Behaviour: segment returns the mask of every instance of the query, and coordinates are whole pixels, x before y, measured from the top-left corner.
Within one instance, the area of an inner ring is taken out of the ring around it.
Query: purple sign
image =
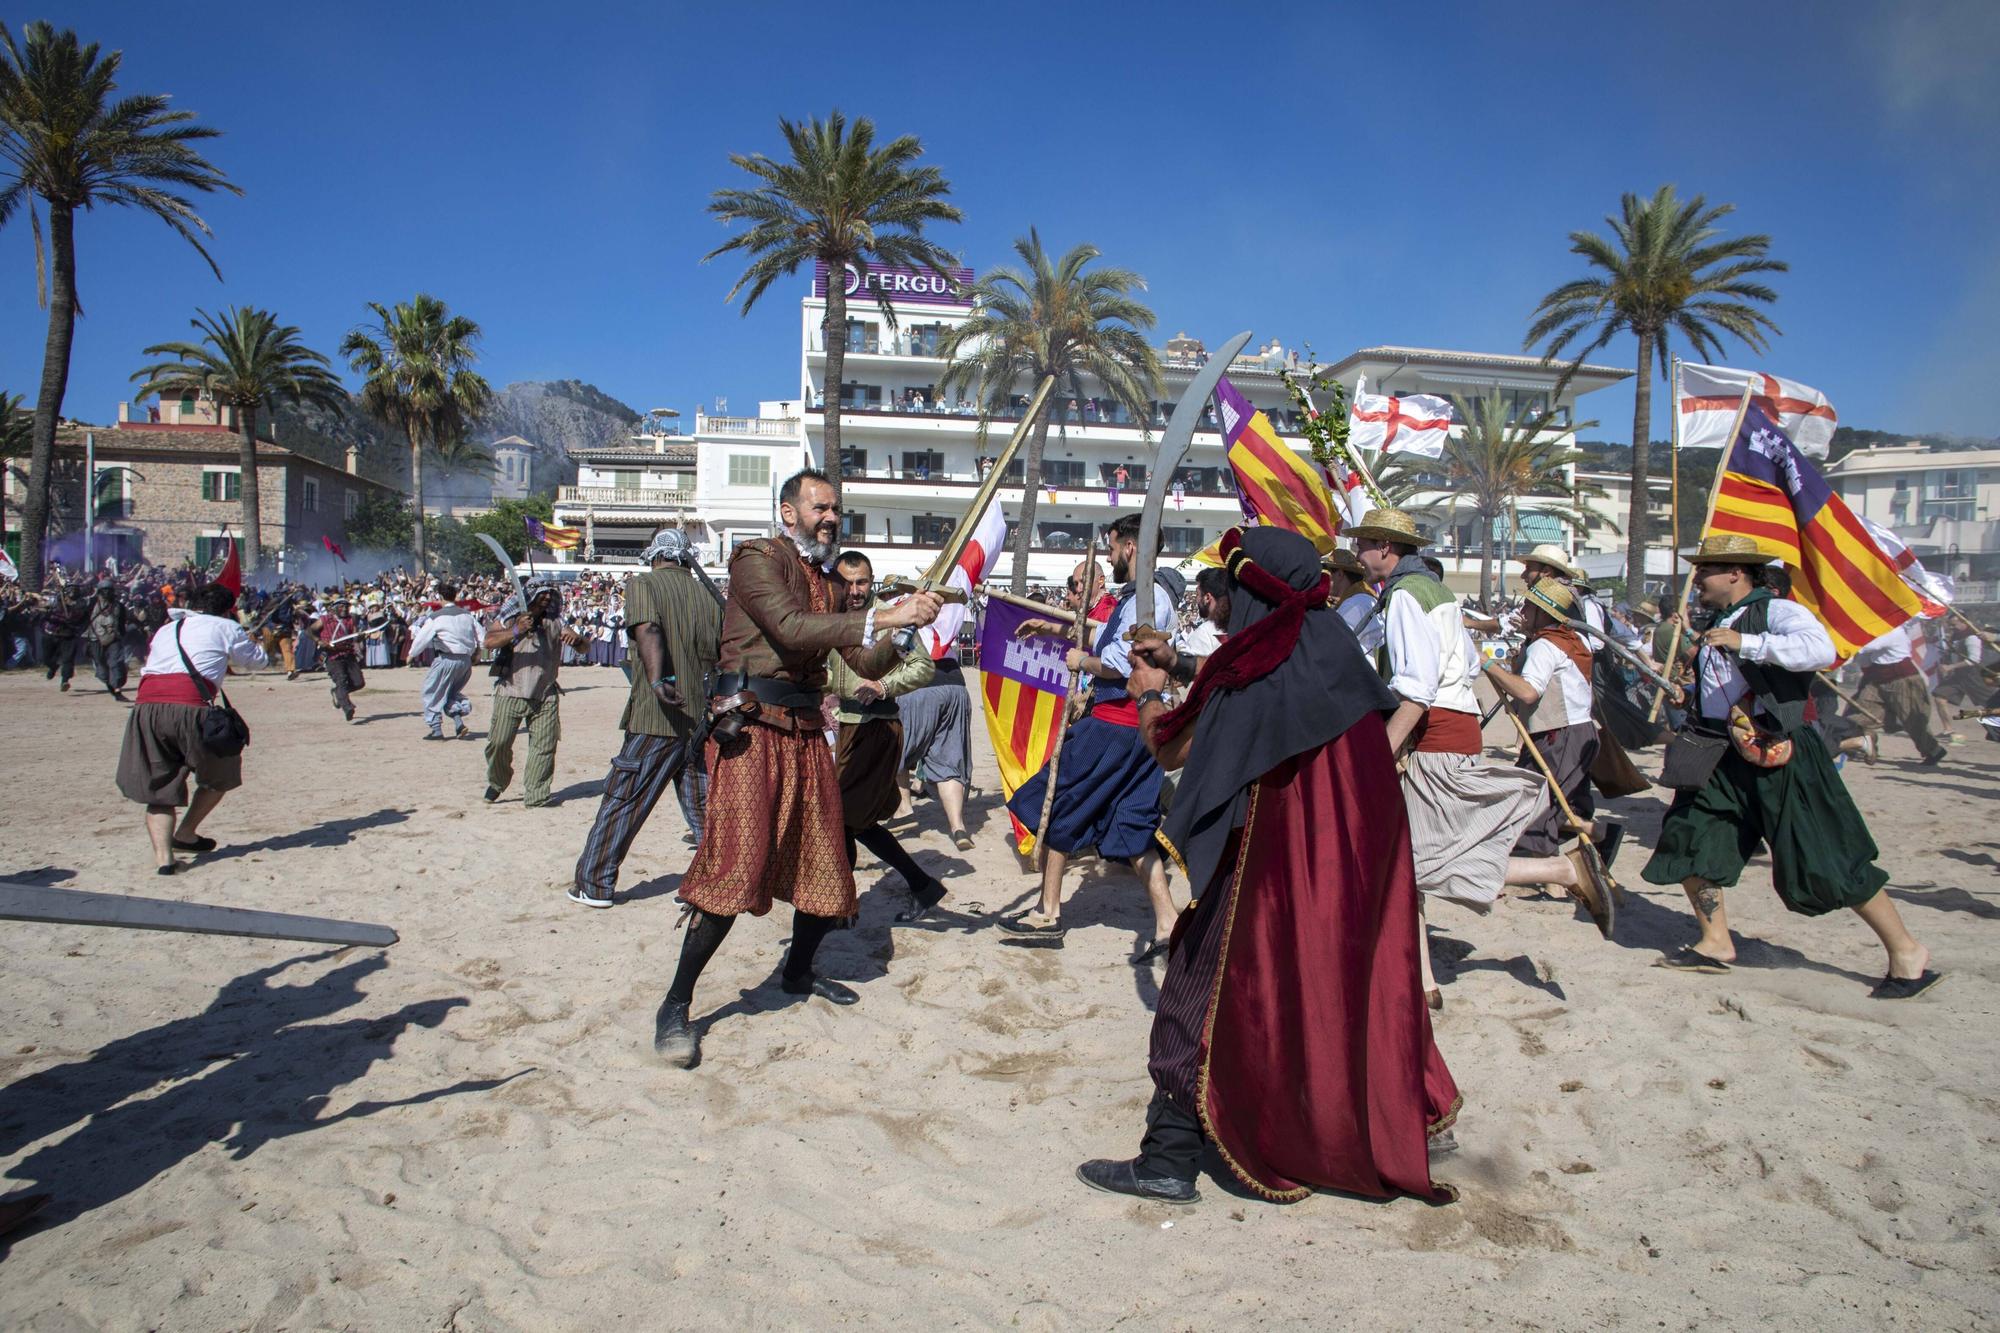
[[[1025,639],[1014,637],[1018,626],[1035,614],[1028,609],[994,598],[987,601],[980,633],[980,671],[1011,679],[1028,688],[1066,696],[1071,676],[1064,662],[1070,644],[1059,636],[1039,635]]]
[[[876,299],[883,296],[893,303],[962,306],[968,304],[959,293],[960,287],[973,283],[974,271],[968,268],[949,269],[945,278],[927,269],[871,268],[864,273],[853,265],[845,265],[843,289],[849,298]],[[816,263],[812,293],[815,298],[828,295],[828,268],[823,261]]]

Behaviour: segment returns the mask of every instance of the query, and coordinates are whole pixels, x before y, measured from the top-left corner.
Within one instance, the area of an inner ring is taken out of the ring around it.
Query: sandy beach
[[[894,826],[965,914],[934,928],[890,931],[901,885],[864,859],[861,920],[822,950],[822,969],[862,992],[857,1007],[784,1003],[776,983],[789,909],[737,929],[696,994],[705,1058],[692,1072],[662,1067],[649,1051],[653,1014],[678,953],[673,890],[689,856],[677,807],[664,800],[627,865],[614,911],[587,912],[562,898],[617,736],[621,675],[571,669],[552,810],[481,804],[482,746],[418,743],[417,671],[371,671],[356,725],[339,720],[320,677],[243,679],[230,692],[255,729],[245,782],[204,828],[224,846],[173,880],[153,876],[139,814],[111,784],[126,710],[84,684],[62,696],[36,672],[0,676],[10,787],[0,831],[0,878],[387,922],[403,937],[385,951],[16,923],[1,988],[0,1128],[10,1190],[49,1190],[56,1201],[0,1258],[0,1324],[27,1329],[512,1329],[742,1327],[1214,1328],[1219,1326],[1973,1328],[2000,1322],[1996,1141],[2000,1141],[2000,754],[1970,721],[1942,769],[1920,769],[1907,739],[1845,775],[1877,836],[1907,923],[1952,976],[1932,999],[1900,1006],[1867,999],[1883,957],[1858,920],[1787,915],[1759,865],[1729,901],[1743,964],[1727,977],[1675,975],[1648,965],[1694,930],[1680,895],[1638,882],[1664,801],[1612,802],[1630,818],[1619,939],[1605,944],[1568,904],[1515,898],[1484,920],[1443,908],[1441,1046],[1466,1096],[1458,1153],[1436,1173],[1463,1193],[1451,1207],[1322,1195],[1290,1208],[1261,1203],[1208,1172],[1200,1206],[1182,1210],[1089,1192],[1071,1174],[1081,1159],[1131,1153],[1150,1090],[1143,1059],[1156,977],[1125,962],[1148,919],[1138,886],[1112,866],[1073,873],[1067,949],[1003,948],[990,917],[1026,902],[1033,886],[1008,847],[990,747],[976,735],[975,851],[956,852],[929,801]]]

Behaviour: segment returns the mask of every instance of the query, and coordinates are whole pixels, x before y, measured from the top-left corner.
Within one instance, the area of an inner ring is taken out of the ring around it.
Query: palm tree
[[[101,56],[97,44],[82,45],[73,31],[58,32],[41,20],[25,25],[21,43],[0,23],[0,226],[27,202],[35,239],[38,293],[49,314],[42,378],[30,438],[30,477],[24,504],[20,568],[23,587],[41,588],[55,436],[66,390],[76,317],[82,313],[76,283],[74,224],[77,212],[101,205],[133,207],[151,213],[187,240],[220,276],[201,240],[211,230],[178,190],[242,192],[191,146],[220,132],[194,123],[194,112],[170,110],[167,96],[143,94],[112,101],[122,52]],[[46,255],[42,225],[33,200],[40,198],[48,212]]]
[[[962,221],[960,209],[944,200],[951,188],[937,167],[915,165],[922,151],[919,139],[905,134],[876,149],[874,123],[863,116],[849,123],[837,108],[825,121],[779,122],[790,160],[781,162],[759,154],[732,154],[731,161],[760,182],[754,188],[715,190],[707,210],[726,224],[746,223],[749,227],[703,257],[704,263],[736,250],[754,257],[725,300],[744,294],[740,310],[745,317],[770,284],[812,260],[823,261],[829,274],[822,337],[825,350],[823,463],[838,482],[841,441],[841,388],[846,346],[847,294],[842,278],[847,265],[863,273],[874,267],[923,268],[948,279],[953,256],[922,235],[926,223]],[[890,329],[897,320],[886,293],[877,290],[878,304]]]
[[[1564,428],[1550,427],[1544,414],[1526,414],[1517,422],[1509,422],[1507,404],[1496,392],[1469,401],[1453,395],[1452,401],[1461,429],[1447,437],[1442,456],[1435,460],[1407,453],[1390,455],[1377,473],[1378,482],[1392,503],[1406,504],[1424,492],[1447,491],[1446,500],[1428,507],[1441,514],[1465,507],[1478,517],[1482,545],[1480,584],[1481,604],[1491,605],[1495,521],[1517,512],[1523,499],[1563,497],[1569,503],[1563,521],[1581,527],[1580,499],[1603,491],[1593,483],[1575,480],[1572,467],[1586,457],[1568,443],[1576,430],[1595,428],[1595,420]]]
[[[1649,200],[1625,193],[1620,217],[1606,217],[1616,243],[1591,232],[1572,232],[1570,250],[1602,274],[1563,284],[1542,297],[1523,347],[1547,341],[1542,360],[1549,363],[1589,333],[1558,387],[1619,333],[1630,332],[1638,343],[1626,581],[1628,596],[1637,597],[1644,586],[1651,421],[1651,367],[1656,359],[1663,375],[1669,371],[1669,334],[1678,330],[1694,356],[1720,355],[1722,334],[1731,334],[1759,352],[1767,347],[1765,331],[1780,332],[1772,320],[1749,302],[1775,302],[1777,293],[1754,278],[1759,274],[1788,271],[1788,264],[1767,257],[1771,238],[1760,234],[1722,239],[1713,224],[1734,211],[1733,204],[1708,205],[1703,195],[1680,201],[1672,185],[1662,185]]]
[[[202,335],[199,343],[171,342],[145,347],[143,355],[170,358],[139,369],[131,378],[144,383],[135,392],[139,400],[158,395],[196,395],[233,410],[239,436],[243,541],[242,568],[247,575],[257,570],[261,540],[259,489],[255,444],[259,413],[282,402],[312,404],[340,411],[349,398],[323,355],[302,345],[297,327],[280,325],[270,311],[235,306],[217,316],[199,310],[190,325]]]
[[[1162,385],[1159,359],[1142,332],[1155,324],[1153,311],[1130,294],[1146,287],[1138,273],[1119,268],[1086,268],[1102,254],[1095,246],[1082,243],[1053,262],[1033,229],[1013,243],[1026,271],[1003,267],[990,270],[968,291],[974,314],[946,334],[937,353],[948,362],[938,385],[941,396],[955,387],[970,389],[981,406],[980,432],[992,418],[1008,413],[1018,383],[1036,384],[1051,374],[1070,397],[1082,398],[1084,377],[1093,379],[1143,424]],[[1011,589],[1024,595],[1048,431],[1046,411],[1034,423],[1029,438]]]
[[[0,391],[0,459],[15,457],[27,452],[30,446],[32,413],[22,411],[22,395],[9,395]]]
[[[374,332],[357,328],[344,338],[339,351],[364,378],[361,395],[364,411],[404,431],[411,449],[411,494],[414,510],[412,549],[419,569],[425,565],[425,535],[423,523],[423,456],[425,449],[459,438],[493,400],[488,381],[468,367],[478,358],[474,346],[481,333],[477,324],[466,317],[451,315],[442,300],[420,292],[409,302],[388,308],[379,303],[368,303],[379,325]]]

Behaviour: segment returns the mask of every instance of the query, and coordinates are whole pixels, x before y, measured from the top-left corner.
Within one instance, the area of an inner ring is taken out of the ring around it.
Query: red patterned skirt
[[[789,732],[754,723],[746,729],[743,747],[724,756],[719,746],[709,746],[706,822],[700,845],[679,889],[681,899],[712,915],[767,914],[775,899],[790,901],[799,912],[846,919],[857,912],[856,886],[844,852],[842,800],[832,752],[818,729]]]

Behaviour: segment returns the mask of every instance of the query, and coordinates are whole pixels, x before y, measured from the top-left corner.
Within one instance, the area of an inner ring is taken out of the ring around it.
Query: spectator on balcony
[[[1070,423],[1079,423],[1081,419],[1078,400],[1072,397],[1067,403],[1065,411],[1064,421]]]
[[[1087,422],[1095,423],[1099,420],[1100,414],[1098,399],[1094,395],[1086,400],[1084,407],[1085,418]]]

